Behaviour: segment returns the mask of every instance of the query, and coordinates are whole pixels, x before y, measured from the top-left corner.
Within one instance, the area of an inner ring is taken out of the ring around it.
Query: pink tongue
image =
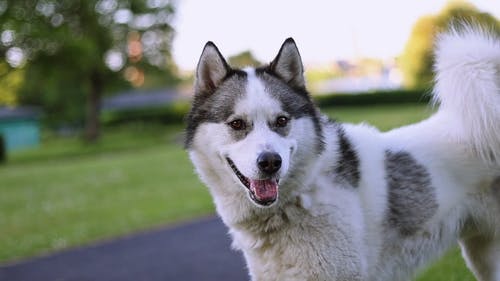
[[[278,193],[278,185],[276,180],[270,179],[272,180],[250,180],[250,186],[254,194],[258,200],[263,201],[272,201],[276,200]]]

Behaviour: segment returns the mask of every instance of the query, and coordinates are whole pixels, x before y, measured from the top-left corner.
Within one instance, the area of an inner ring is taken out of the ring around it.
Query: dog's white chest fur
[[[305,209],[298,197],[296,202],[287,206],[282,206],[280,211],[273,214],[260,214],[261,223],[250,222],[231,228],[230,232],[234,239],[233,247],[243,251],[248,262],[248,266],[253,269],[251,273],[254,280],[335,280],[339,277],[343,280],[363,280],[359,269],[365,267],[364,256],[361,252],[363,243],[358,230],[353,228],[352,220],[360,220],[359,214],[331,213],[331,206],[324,206],[316,205],[315,209]],[[332,226],[343,222],[342,227],[332,227]],[[256,232],[248,232],[249,228]],[[262,235],[263,231],[267,235]]]

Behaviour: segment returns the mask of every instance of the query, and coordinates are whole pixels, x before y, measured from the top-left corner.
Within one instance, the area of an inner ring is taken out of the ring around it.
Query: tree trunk
[[[86,117],[85,128],[85,132],[84,137],[86,142],[92,143],[96,142],[100,135],[100,122],[99,118],[100,114],[101,99],[103,87],[103,82],[101,77],[95,70],[90,77],[90,92],[87,98]]]
[[[0,135],[0,164],[5,163],[7,159],[6,144],[2,135]]]

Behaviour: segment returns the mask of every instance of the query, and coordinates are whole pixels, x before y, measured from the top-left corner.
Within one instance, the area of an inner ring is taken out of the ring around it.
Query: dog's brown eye
[[[233,130],[242,130],[246,128],[246,125],[244,121],[240,119],[238,119],[230,122],[229,125]]]
[[[283,127],[287,126],[289,120],[288,118],[284,116],[281,116],[276,119],[276,125],[279,127]]]

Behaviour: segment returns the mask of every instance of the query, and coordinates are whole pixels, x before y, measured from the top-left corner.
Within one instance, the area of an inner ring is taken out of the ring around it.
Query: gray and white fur
[[[206,43],[197,68],[193,106],[187,120],[186,146],[198,174],[211,193],[218,213],[229,229],[235,249],[241,250],[246,260],[251,280],[406,280],[458,242],[468,266],[478,279],[485,281],[500,280],[500,38],[491,32],[475,27],[465,26],[441,35],[437,40],[435,65],[437,76],[434,98],[441,106],[428,120],[382,133],[371,126],[336,123],[321,115],[306,90],[301,59],[294,40],[286,39],[277,56],[268,66],[240,70],[231,68],[213,43]]]

